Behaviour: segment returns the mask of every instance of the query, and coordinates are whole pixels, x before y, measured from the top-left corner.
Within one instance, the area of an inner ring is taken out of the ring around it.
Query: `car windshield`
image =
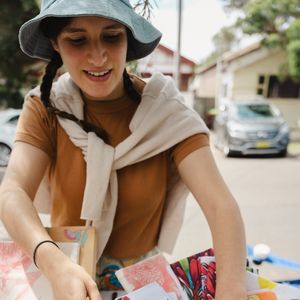
[[[237,104],[232,108],[231,112],[233,117],[240,119],[248,119],[263,118],[267,118],[274,117],[277,115],[270,105],[266,104]]]

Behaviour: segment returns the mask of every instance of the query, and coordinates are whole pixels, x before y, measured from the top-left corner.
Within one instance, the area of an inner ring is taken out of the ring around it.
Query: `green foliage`
[[[295,40],[290,42],[287,48],[288,52],[288,58],[289,72],[291,76],[294,80],[300,80],[300,40]]]
[[[248,0],[221,0],[223,3],[225,10],[232,11],[232,10],[241,9],[250,1]]]
[[[220,0],[224,5],[225,9],[238,10],[243,14],[237,21],[235,25],[236,27],[241,29],[244,34],[249,35],[259,35],[262,39],[262,46],[270,48],[280,48],[287,52],[288,56],[288,63],[285,65],[288,66],[288,74],[294,78],[299,78],[300,72],[300,65],[298,61],[299,56],[298,45],[300,38],[300,0]]]
[[[20,107],[23,102],[22,88],[23,89],[32,84],[35,80],[30,74],[28,66],[32,65],[36,61],[29,58],[20,50],[18,39],[18,32],[21,25],[26,21],[38,13],[38,7],[35,0],[13,0],[9,1],[1,1],[0,20],[0,54],[1,58],[0,63],[0,106]],[[13,15],[16,13],[15,18]]]
[[[300,18],[299,18],[297,19],[296,19],[291,23],[289,27],[286,31],[287,37],[290,40],[300,40]]]
[[[208,66],[216,62],[220,56],[226,52],[230,51],[232,48],[238,41],[237,35],[236,35],[234,27],[223,27],[218,33],[213,36],[212,41],[214,45],[215,50],[200,63],[201,66]]]
[[[213,36],[212,40],[217,53],[218,54],[220,55],[230,50],[236,41],[236,36],[234,30],[234,28],[230,27],[223,27],[217,34]]]

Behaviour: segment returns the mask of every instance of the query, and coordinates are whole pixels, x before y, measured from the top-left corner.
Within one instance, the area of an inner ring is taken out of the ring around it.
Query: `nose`
[[[107,51],[105,47],[102,43],[98,41],[93,43],[92,43],[90,47],[89,46],[88,57],[88,63],[95,66],[102,66],[107,60]]]

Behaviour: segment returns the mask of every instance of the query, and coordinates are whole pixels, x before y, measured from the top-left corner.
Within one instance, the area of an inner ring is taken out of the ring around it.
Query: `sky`
[[[181,54],[191,59],[196,62],[199,62],[213,51],[212,37],[218,32],[221,27],[232,24],[233,23],[232,19],[224,13],[220,0],[182,0],[183,9],[182,18],[182,31]],[[174,50],[177,48],[178,8],[178,0],[155,0],[158,7],[154,6],[153,14],[150,21],[163,33],[162,44]]]

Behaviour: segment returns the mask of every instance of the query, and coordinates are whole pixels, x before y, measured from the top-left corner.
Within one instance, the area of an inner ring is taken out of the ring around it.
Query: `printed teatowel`
[[[46,278],[36,267],[30,257],[13,241],[0,241],[0,299],[19,300],[52,300],[53,298],[50,284]],[[58,243],[61,250],[75,262],[78,263],[79,257],[79,243]]]
[[[175,293],[178,300],[188,300],[188,299],[179,282],[166,259],[163,255],[159,254],[151,257],[142,261],[119,270],[115,273],[121,284],[126,291],[127,292],[131,292],[138,289],[143,287],[151,283],[157,283],[168,293],[176,292]]]

